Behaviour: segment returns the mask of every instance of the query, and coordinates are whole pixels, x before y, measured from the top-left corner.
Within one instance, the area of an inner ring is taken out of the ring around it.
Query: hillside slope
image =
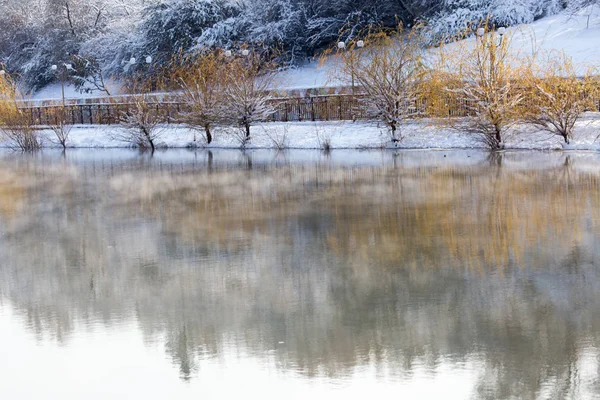
[[[585,9],[574,15],[564,13],[544,18],[530,24],[521,25],[509,28],[515,50],[521,53],[526,53],[531,51],[534,42],[542,49],[548,51],[563,51],[572,58],[579,71],[583,72],[590,66],[600,67],[600,7],[592,7]],[[331,70],[334,61],[323,63],[313,61],[305,66],[281,72],[277,80],[279,88],[286,90],[341,86],[341,82],[332,78]],[[34,99],[56,99],[61,97],[60,85],[54,85],[40,91],[33,96]],[[90,97],[89,94],[80,95],[72,89],[66,89],[68,98]],[[117,89],[114,94],[119,94]]]
[[[572,58],[573,62],[581,73],[585,72],[589,67],[600,67],[600,8],[592,6],[579,12],[575,15],[564,13],[544,18],[530,24],[525,24],[509,28],[508,33],[512,38],[512,44],[515,51],[523,55],[530,54],[534,47],[538,47],[544,51],[563,51]],[[338,86],[340,82],[333,79],[330,71],[332,67],[330,63],[320,63],[314,62],[304,67],[282,73],[279,80],[283,88],[292,89],[301,89],[332,86]]]

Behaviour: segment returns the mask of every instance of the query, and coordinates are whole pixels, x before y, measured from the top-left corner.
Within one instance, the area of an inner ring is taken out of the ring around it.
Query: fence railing
[[[272,122],[360,120],[370,118],[359,95],[338,94],[332,95],[275,99],[271,100],[275,111],[267,120]],[[112,103],[84,104],[68,104],[64,106],[64,112],[56,112],[63,109],[62,105],[33,106],[25,104],[21,107],[30,117],[33,124],[39,126],[45,126],[55,124],[59,115],[66,117],[66,124],[73,125],[108,125],[119,124],[122,117],[130,112],[135,104],[126,102],[116,102]],[[171,99],[167,101],[149,103],[151,107],[165,124],[178,123],[180,114],[188,110],[183,102]],[[468,115],[471,108],[466,102],[459,102],[448,105],[448,117],[458,117]],[[426,100],[418,100],[414,106],[414,115],[426,116]],[[596,109],[591,111],[600,111],[600,103],[595,101]]]
[[[273,99],[271,103],[275,111],[267,120],[274,122],[309,121],[329,121],[352,120],[364,118],[365,114],[358,97],[349,95],[333,95],[331,96],[318,96],[303,98]],[[127,115],[134,107],[134,103],[122,103],[82,104],[68,104],[64,106],[64,112],[56,112],[63,109],[63,105],[51,105],[37,106],[25,105],[21,107],[29,116],[34,125],[43,126],[55,124],[57,118],[64,116],[66,124],[73,125],[110,125],[119,123],[123,115]],[[156,115],[165,123],[178,123],[180,114],[187,111],[186,104],[178,101],[165,101],[161,102],[149,103],[150,108],[155,110]]]

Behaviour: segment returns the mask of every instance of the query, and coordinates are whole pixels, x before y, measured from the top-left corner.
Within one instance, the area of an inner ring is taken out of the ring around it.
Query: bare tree
[[[67,148],[67,144],[69,140],[70,133],[72,129],[72,125],[70,121],[67,108],[63,106],[64,107],[57,107],[53,109],[49,112],[50,122],[49,126],[52,131],[55,137],[49,140],[53,143],[60,145],[65,149]]]
[[[73,72],[70,77],[74,82],[77,89],[82,92],[89,92],[95,90],[102,92],[109,96],[111,95],[103,72],[99,62],[95,58],[76,55],[71,57],[73,68]]]
[[[124,130],[115,134],[113,138],[132,144],[141,149],[151,149],[152,152],[156,149],[157,141],[162,135],[163,131],[160,125],[163,121],[157,112],[156,107],[146,93],[132,95],[129,98],[130,102],[128,110],[122,113],[120,123]]]
[[[417,105],[420,95],[420,87],[423,81],[426,71],[423,61],[423,42],[420,27],[405,32],[404,27],[400,26],[393,30],[377,32],[366,36],[364,40],[359,40],[346,45],[337,45],[342,50],[337,53],[341,60],[340,69],[341,78],[352,84],[353,91],[356,83],[361,95],[358,99],[369,116],[382,120],[391,131],[391,136],[393,143],[399,141],[401,137],[399,133],[401,126],[406,119],[419,114],[421,110]]]
[[[241,57],[234,57],[223,66],[225,74],[224,81],[226,85],[224,92],[224,100],[227,106],[226,112],[230,121],[244,130],[247,140],[250,139],[251,126],[257,122],[265,121],[275,112],[275,108],[270,101],[272,97],[271,92],[274,88],[275,81],[273,73],[273,65],[268,56],[243,48]]]
[[[5,114],[0,118],[2,126],[1,125],[0,130],[7,146],[11,148],[27,152],[41,149],[42,145],[37,131],[31,123],[29,116],[25,114],[21,109],[15,109]]]
[[[594,10],[600,4],[600,0],[570,0],[568,4],[568,9],[572,17],[584,10],[586,11],[584,15],[585,15],[586,19],[586,29],[589,29],[591,17],[592,17]]]

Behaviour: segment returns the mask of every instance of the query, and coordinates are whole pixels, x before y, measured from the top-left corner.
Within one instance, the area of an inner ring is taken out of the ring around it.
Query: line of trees
[[[340,45],[341,50],[337,52],[341,67],[336,71],[339,79],[357,83],[362,93],[361,101],[368,116],[388,125],[393,143],[400,140],[402,125],[410,118],[427,115],[434,118],[444,126],[475,135],[483,145],[492,150],[502,149],[513,126],[526,124],[560,137],[568,144],[573,137],[575,124],[586,111],[596,110],[599,97],[600,81],[596,70],[580,71],[564,53],[544,53],[536,49],[530,54],[520,54],[511,44],[511,35],[503,28],[495,29],[489,19],[471,28],[455,41],[447,44],[443,41],[437,50],[426,49],[423,29],[420,25],[407,31],[402,27],[370,33],[348,45]],[[464,115],[451,115],[457,108],[464,109]]]
[[[199,144],[195,139],[190,145],[195,146],[212,143],[215,127],[225,128],[239,140],[241,147],[245,147],[251,138],[251,128],[258,122],[266,121],[275,111],[271,98],[271,91],[275,84],[275,67],[273,52],[265,52],[245,46],[234,52],[219,50],[190,54],[173,61],[171,68],[163,71],[162,82],[172,89],[180,91],[181,101],[185,104],[184,111],[180,112],[176,121],[200,133],[203,139]],[[139,83],[131,86],[133,106],[130,111],[121,116],[121,125],[126,129],[117,133],[117,139],[133,144],[140,148],[155,150],[156,144],[163,131],[161,124],[163,120],[157,111],[154,102],[148,95],[156,81],[139,78]]]

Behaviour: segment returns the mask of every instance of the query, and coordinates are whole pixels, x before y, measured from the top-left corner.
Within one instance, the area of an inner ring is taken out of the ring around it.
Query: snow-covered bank
[[[341,122],[267,123],[253,127],[251,140],[245,147],[249,149],[266,149],[282,147],[292,149],[321,149],[327,147],[334,149],[369,149],[390,147],[390,138],[385,128],[376,123],[354,122]],[[507,136],[506,149],[524,149],[557,150],[561,149],[600,150],[600,114],[589,114],[577,124],[574,139],[571,145],[565,146],[561,138],[526,127],[517,127]],[[404,149],[459,149],[482,148],[477,136],[442,127],[431,120],[419,120],[408,124],[402,128],[402,140],[394,147]],[[195,131],[180,125],[164,126],[158,141],[158,147],[173,148],[183,148],[193,146],[212,148],[240,148],[242,143],[236,130],[215,130],[213,143],[206,145],[201,131]],[[116,126],[75,126],[70,133],[68,146],[76,148],[108,148],[131,147],[128,143],[119,140],[117,132],[123,128]],[[52,144],[52,131],[42,131],[45,147],[58,147]]]

